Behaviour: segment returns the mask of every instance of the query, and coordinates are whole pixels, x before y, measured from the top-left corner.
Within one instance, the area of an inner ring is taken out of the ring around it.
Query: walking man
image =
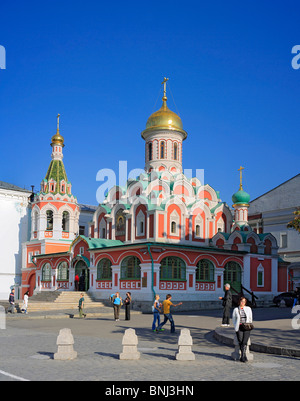
[[[79,307],[78,305],[79,311],[79,317],[81,318],[86,317],[86,314],[84,312],[84,295],[85,294],[81,293],[81,298],[79,300]]]
[[[11,291],[11,292],[9,296],[9,307],[7,311],[7,312],[11,312],[13,315],[15,312],[15,292],[14,287]]]
[[[182,302],[178,303],[179,304],[174,304],[171,302],[171,298],[172,298],[171,294],[167,294],[166,299],[163,303],[164,322],[162,323],[156,328],[156,332],[159,332],[161,329],[166,323],[169,320],[171,324],[171,333],[175,333],[175,326],[174,321],[172,315],[170,311],[170,307],[173,306],[175,307],[178,306],[182,305]]]

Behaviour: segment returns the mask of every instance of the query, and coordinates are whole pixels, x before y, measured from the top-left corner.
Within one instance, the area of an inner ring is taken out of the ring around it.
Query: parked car
[[[279,306],[282,300],[284,301],[286,306],[288,307],[292,307],[295,299],[296,297],[296,295],[294,291],[290,291],[292,292],[285,292],[278,295],[274,297],[273,302],[276,306]]]

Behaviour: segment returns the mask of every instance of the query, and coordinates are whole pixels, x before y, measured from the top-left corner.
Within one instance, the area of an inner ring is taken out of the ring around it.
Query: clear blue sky
[[[50,140],[56,131],[56,114],[61,113],[61,132],[65,139],[64,163],[75,194],[80,203],[96,204],[96,173],[103,168],[118,169],[118,160],[127,160],[129,169],[144,167],[144,142],[140,135],[150,114],[161,106],[161,80],[167,75],[176,106],[169,93],[169,107],[180,114],[188,136],[183,149],[183,167],[193,169],[205,169],[205,182],[220,191],[222,200],[232,204],[231,197],[239,186],[239,165],[245,166],[244,187],[253,199],[299,173],[300,125],[299,121],[300,71],[291,69],[292,47],[300,44],[299,1],[193,1],[83,1],[72,0],[14,1],[2,0],[0,4],[0,44],[6,48],[6,70],[0,70],[0,180],[29,188],[33,184],[38,189],[51,160]]]

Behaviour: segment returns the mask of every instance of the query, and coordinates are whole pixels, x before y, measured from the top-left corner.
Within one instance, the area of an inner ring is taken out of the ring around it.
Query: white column
[[[271,290],[273,294],[277,294],[278,292],[278,258],[276,257],[274,258],[272,258],[272,262],[271,269],[272,267],[271,286]]]
[[[244,266],[243,273],[242,283],[245,288],[249,290],[251,289],[252,291],[250,284],[251,270],[250,272],[251,260],[251,256],[249,255],[245,255],[243,261]]]

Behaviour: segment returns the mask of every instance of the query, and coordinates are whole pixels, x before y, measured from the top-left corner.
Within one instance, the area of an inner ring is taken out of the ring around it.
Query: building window
[[[184,261],[180,258],[176,257],[166,257],[161,261],[160,272],[160,279],[163,280],[186,280],[186,265]]]
[[[264,287],[264,269],[262,265],[261,264],[258,266],[257,275],[257,286],[260,287]]]
[[[160,158],[163,159],[164,159],[165,155],[165,143],[163,140],[160,145]]]
[[[105,259],[101,259],[97,265],[97,280],[112,280],[112,264],[110,260],[106,258]]]
[[[196,237],[200,237],[200,225],[196,225],[196,231],[195,229]]]
[[[280,236],[280,247],[283,248],[287,248],[288,246],[288,241],[287,234],[285,233],[281,233]]]
[[[85,226],[79,226],[79,235],[85,235]]]
[[[137,232],[137,236],[143,236],[145,233],[145,217],[144,213],[140,210],[137,216],[136,221]]]
[[[53,229],[53,211],[49,210],[46,212],[47,220],[47,227],[46,229],[50,231],[54,230]]]
[[[121,279],[139,279],[141,278],[141,274],[140,261],[137,257],[133,256],[129,256],[124,259],[121,264]]]
[[[211,261],[206,259],[202,259],[197,263],[196,276],[196,281],[202,281],[213,282],[214,280],[214,274],[215,268],[214,270],[214,265]]]
[[[172,234],[176,234],[177,230],[177,225],[175,221],[172,221],[171,224],[171,232]]]
[[[68,281],[69,279],[69,274],[68,263],[64,261],[59,264],[57,271],[57,280],[60,281]]]
[[[33,223],[33,230],[34,232],[37,231],[38,225],[38,212],[34,212]]]
[[[80,255],[83,255],[84,253],[84,247],[80,247],[79,252]]]
[[[28,264],[31,264],[32,262],[32,260],[33,252],[29,252],[28,255]]]
[[[152,143],[149,143],[148,146],[149,160],[150,161],[152,161],[153,155],[153,147]]]
[[[177,160],[178,158],[178,144],[176,143],[174,143],[174,160]]]
[[[47,282],[51,281],[51,267],[50,263],[47,263],[43,265],[42,270],[42,281],[49,281]]]
[[[66,211],[64,211],[62,215],[62,230],[68,232],[69,232],[69,228],[70,216],[68,212]]]

